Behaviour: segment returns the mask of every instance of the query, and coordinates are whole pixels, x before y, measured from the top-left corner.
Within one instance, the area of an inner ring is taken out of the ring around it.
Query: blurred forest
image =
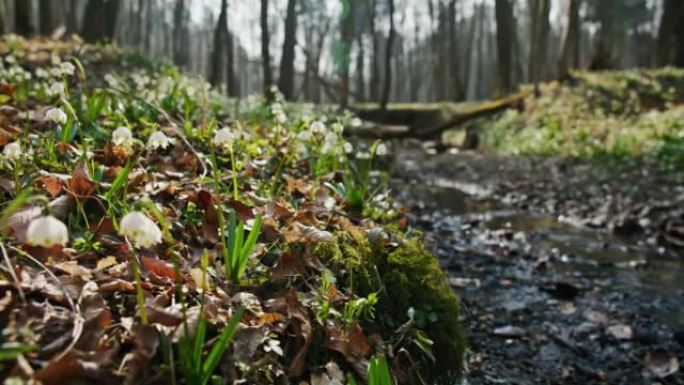
[[[677,0],[294,0],[107,0],[1,0],[0,5],[0,31],[23,35],[43,35],[68,36],[74,32],[88,42],[114,40],[123,47],[134,48],[156,57],[163,57],[190,72],[204,76],[231,96],[245,96],[277,86],[288,100],[314,102],[361,103],[457,101],[483,99],[511,93],[518,85],[562,78],[573,68],[616,69],[684,64],[684,4]]]

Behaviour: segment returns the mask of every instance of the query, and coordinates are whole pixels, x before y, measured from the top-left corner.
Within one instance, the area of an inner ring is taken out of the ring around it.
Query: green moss
[[[373,292],[379,292],[379,301],[377,307],[377,313],[389,326],[396,327],[406,322],[409,308],[413,308],[420,327],[434,343],[433,351],[437,362],[430,364],[424,359],[423,376],[430,378],[456,378],[462,371],[463,357],[466,341],[459,320],[459,301],[434,257],[424,247],[419,241],[400,239],[388,246],[372,245],[364,238],[356,238],[342,231],[336,237],[336,242],[322,243],[315,248],[314,254],[331,267],[339,277],[345,277],[349,284],[358,295],[366,295]]]

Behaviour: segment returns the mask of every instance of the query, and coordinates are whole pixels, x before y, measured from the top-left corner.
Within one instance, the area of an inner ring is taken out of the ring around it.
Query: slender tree
[[[224,78],[223,76],[226,69],[224,64],[225,54],[225,43],[227,39],[228,32],[227,27],[227,0],[221,0],[221,6],[219,16],[215,26],[213,44],[211,63],[211,67],[209,73],[209,80],[212,85],[219,86],[223,83]]]
[[[370,34],[372,41],[371,70],[371,76],[370,76],[372,87],[370,87],[370,99],[375,102],[380,100],[379,86],[381,76],[380,71],[380,63],[379,52],[380,48],[379,39],[377,35],[376,25],[377,9],[377,0],[370,0],[368,14]]]
[[[340,40],[336,46],[335,59],[337,68],[340,75],[340,107],[343,109],[348,107],[350,91],[350,63],[351,51],[354,39],[354,20],[355,0],[344,0],[339,22],[340,28]]]
[[[385,65],[384,69],[385,73],[385,77],[383,87],[383,91],[380,102],[380,106],[382,110],[386,110],[389,100],[391,88],[392,76],[392,54],[396,31],[395,30],[394,17],[395,7],[394,0],[388,0],[389,30],[385,54]]]
[[[269,0],[261,0],[261,12],[260,16],[261,36],[261,49],[262,59],[263,81],[263,90],[264,94],[268,100],[272,100],[274,95],[271,89],[273,82],[272,80],[270,50],[269,43],[270,45],[270,32],[268,28],[268,10]]]
[[[0,1],[0,34],[4,34],[8,32],[8,27],[6,23],[6,10],[5,3],[4,1]]]
[[[39,33],[44,36],[50,35],[53,31],[53,0],[39,0]]]
[[[66,23],[67,33],[72,34],[77,33],[78,29],[78,8],[79,3],[78,0],[68,0],[68,5],[66,15]]]
[[[81,35],[86,41],[90,42],[105,41],[109,41],[113,40],[120,4],[120,0],[88,0],[85,11],[84,21]]]
[[[280,72],[278,82],[279,89],[287,100],[293,99],[294,94],[294,80],[295,74],[294,67],[297,20],[297,0],[288,0],[286,17],[285,22],[285,32],[280,67]]]
[[[579,38],[580,28],[579,11],[581,3],[581,0],[570,0],[568,6],[568,24],[563,37],[560,54],[558,62],[558,76],[560,80],[568,77],[568,72],[570,68],[579,66]]]
[[[186,14],[186,4],[185,0],[176,0],[174,8],[173,21],[173,60],[176,65],[183,67],[188,64],[188,41],[187,32],[185,24]]]
[[[357,37],[357,45],[356,68],[356,94],[360,97],[358,102],[363,102],[365,98],[365,81],[364,77],[365,69],[364,71],[365,63],[365,52],[363,42],[363,34],[359,34]]]
[[[33,20],[32,16],[33,12],[33,2],[24,0],[18,0],[14,2],[15,18],[15,30],[17,34],[24,36],[30,36],[36,34],[36,29]]]
[[[594,46],[591,61],[589,65],[590,69],[595,70],[609,69],[615,67],[616,54],[614,44],[616,21],[616,2],[621,0],[601,0],[594,2],[596,17],[600,24]]]
[[[457,0],[450,0],[447,13],[448,17],[448,37],[447,42],[448,44],[447,55],[449,65],[448,70],[448,75],[449,79],[448,86],[450,90],[450,100],[459,101],[463,99],[463,92],[460,80],[460,62],[458,56],[459,48],[457,32],[457,25],[456,20],[457,16],[456,8]]]
[[[497,81],[496,94],[499,96],[507,94],[512,90],[511,74],[512,66],[512,52],[513,40],[515,37],[515,31],[513,15],[513,6],[510,0],[495,0],[495,8],[497,32],[496,38],[497,42]]]
[[[664,7],[660,22],[660,26],[657,37],[656,44],[656,62],[658,66],[671,65],[684,66],[684,27],[682,27],[682,21],[684,17],[684,2],[680,0],[664,0]]]
[[[535,95],[539,95],[539,82],[541,79],[541,73],[546,63],[546,59],[548,42],[549,22],[550,0],[530,0],[531,24],[531,37],[528,65],[528,78],[534,85]]]

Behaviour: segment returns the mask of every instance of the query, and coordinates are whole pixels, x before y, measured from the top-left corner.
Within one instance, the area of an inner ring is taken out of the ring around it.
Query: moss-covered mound
[[[459,320],[459,300],[450,287],[434,256],[427,252],[422,244],[416,239],[404,239],[393,234],[391,242],[386,234],[372,232],[368,238],[343,232],[336,236],[335,241],[319,244],[314,251],[315,255],[332,266],[349,281],[349,285],[360,295],[378,293],[377,311],[381,321],[389,328],[399,328],[407,323],[415,326],[420,331],[418,337],[414,335],[412,346],[405,346],[411,355],[412,364],[420,364],[422,375],[433,380],[455,378],[461,373],[466,342]],[[429,349],[430,342],[421,345],[420,332],[424,332],[434,345]]]

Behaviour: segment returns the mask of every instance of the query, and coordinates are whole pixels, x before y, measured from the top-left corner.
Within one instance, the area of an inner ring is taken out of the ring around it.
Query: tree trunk
[[[510,0],[496,0],[495,6],[497,33],[497,80],[496,95],[501,96],[510,93],[512,86],[511,78],[512,62],[512,47],[515,36],[515,32],[513,16],[513,7]]]
[[[86,7],[83,26],[81,34],[85,41],[89,42],[108,41],[113,40],[120,3],[120,0],[88,0]]]
[[[383,91],[380,103],[381,110],[386,110],[388,105],[391,88],[392,74],[392,50],[395,38],[394,11],[394,0],[388,0],[389,9],[388,10],[390,24],[385,55],[385,79],[383,87]]]
[[[550,0],[530,0],[531,24],[531,39],[528,65],[528,75],[529,81],[533,83],[535,95],[539,96],[539,82],[541,79],[541,72],[546,64],[546,57],[548,40],[549,24]]]
[[[152,48],[154,33],[153,27],[153,23],[155,15],[155,0],[147,0],[146,13],[145,17],[146,21],[145,26],[144,47],[143,51],[147,54],[152,54]]]
[[[449,54],[449,86],[451,90],[450,95],[450,99],[454,101],[459,101],[463,100],[463,92],[460,80],[460,70],[458,54],[459,50],[457,30],[456,0],[450,0],[448,8],[448,13],[449,39],[447,40],[449,44],[448,50]]]
[[[79,0],[69,0],[68,10],[67,12],[66,19],[67,34],[73,34],[77,33],[78,29],[78,20]]]
[[[602,0],[596,2],[596,9],[597,17],[600,23],[600,27],[597,35],[593,53],[589,68],[592,70],[599,70],[615,68],[615,51],[613,35],[614,34],[615,2],[621,0]]]
[[[229,30],[227,30],[226,39],[227,39],[226,44],[226,86],[229,96],[234,97],[239,97],[239,88],[237,80],[235,73],[234,63],[235,59],[234,50],[233,37]]]
[[[227,0],[221,0],[221,4],[220,13],[215,28],[213,37],[213,45],[211,61],[211,67],[209,73],[209,80],[212,85],[216,87],[220,86],[224,80],[223,75],[226,69],[224,64],[225,50],[225,46],[224,48],[227,32]]]
[[[466,54],[465,69],[465,82],[464,86],[465,92],[465,96],[467,97],[470,89],[471,81],[471,68],[473,57],[475,56],[475,52],[473,52],[473,47],[474,41],[476,37],[477,32],[478,18],[480,7],[474,4],[473,9],[473,14],[470,20],[470,30],[467,41],[467,45],[465,50]]]
[[[357,39],[357,45],[358,53],[357,51],[356,72],[356,94],[362,97],[358,100],[357,102],[365,102],[365,81],[364,77],[365,57],[365,53],[363,43],[363,35],[360,34]]]
[[[296,34],[297,21],[296,4],[296,0],[288,0],[286,17],[285,22],[285,34],[283,43],[283,47],[280,65],[280,72],[278,82],[278,87],[284,96],[286,100],[291,100],[294,93],[294,83],[295,73],[294,69]]]
[[[271,89],[273,83],[270,62],[270,32],[268,28],[268,6],[269,0],[261,0],[261,12],[260,16],[261,36],[261,49],[262,59],[263,81],[263,91],[265,96],[269,101],[273,100],[273,93]]]
[[[39,33],[44,36],[48,36],[52,34],[53,30],[53,23],[52,0],[39,0]]]
[[[656,62],[657,66],[673,65],[684,66],[684,49],[683,45],[684,41],[684,36],[681,25],[684,14],[684,3],[680,0],[665,0],[663,13],[661,19],[656,44]]]
[[[558,64],[558,78],[561,79],[567,78],[569,73],[569,69],[574,67],[575,68],[579,66],[579,30],[580,28],[579,11],[581,0],[570,0],[568,11],[568,25],[563,38],[562,46]]]
[[[377,0],[370,0],[369,24],[372,41],[372,50],[373,50],[371,58],[371,77],[370,99],[375,102],[380,100],[379,93],[380,76],[379,59],[379,44],[376,32]]]
[[[177,0],[174,7],[173,26],[173,61],[177,66],[182,67],[187,64],[187,55],[185,55],[186,49],[187,48],[185,38],[185,0]]]
[[[22,0],[17,0],[14,5],[15,11],[15,29],[17,34],[24,36],[29,36],[34,35],[36,31],[32,16],[33,12],[32,1]]]
[[[8,31],[8,27],[6,21],[6,11],[5,2],[1,0],[0,1],[0,34],[6,34]]]
[[[350,1],[344,4],[340,21],[340,41],[339,52],[336,59],[339,73],[340,73],[340,89],[339,102],[342,109],[347,108],[349,103],[350,87],[350,61],[351,51],[354,39],[353,33],[354,31],[354,2]]]

